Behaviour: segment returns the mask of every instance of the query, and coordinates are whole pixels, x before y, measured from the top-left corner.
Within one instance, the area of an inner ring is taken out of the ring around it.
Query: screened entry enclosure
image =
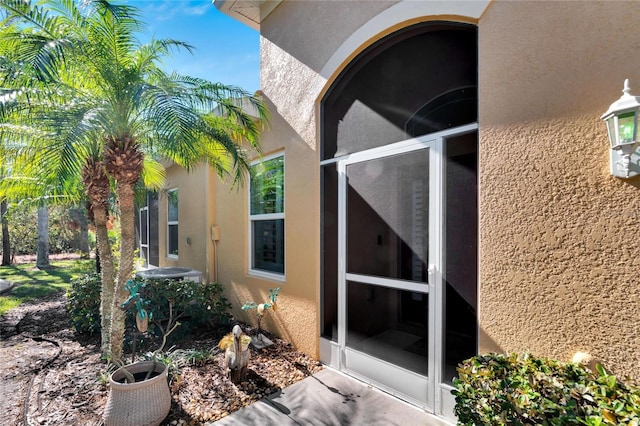
[[[322,222],[322,303],[321,360],[438,414],[452,415],[453,400],[449,394],[457,363],[477,353],[476,297],[477,293],[477,39],[475,26],[436,22],[411,27],[390,35],[365,51],[343,72],[323,99],[321,180]]]

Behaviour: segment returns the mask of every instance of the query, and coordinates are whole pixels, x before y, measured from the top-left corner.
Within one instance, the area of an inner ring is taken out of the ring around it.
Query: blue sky
[[[192,56],[186,51],[174,55],[173,59],[164,66],[167,71],[176,70],[182,74],[199,77],[229,85],[236,85],[251,92],[259,90],[259,32],[219,12],[210,0],[129,0],[128,3],[140,8],[148,29],[148,36],[153,35],[157,38],[171,38],[191,44],[195,48]]]

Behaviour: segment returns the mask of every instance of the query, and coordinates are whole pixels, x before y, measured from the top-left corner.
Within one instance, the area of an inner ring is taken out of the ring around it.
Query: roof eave
[[[244,24],[254,29],[259,31],[261,23],[283,0],[212,0],[215,7],[223,13]]]

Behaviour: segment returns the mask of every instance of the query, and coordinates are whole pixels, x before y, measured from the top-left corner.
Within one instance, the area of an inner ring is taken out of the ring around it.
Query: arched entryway
[[[322,259],[321,360],[438,414],[450,414],[453,401],[448,395],[457,363],[477,352],[476,298],[477,294],[477,33],[474,25],[448,22],[428,22],[404,28],[378,41],[355,58],[337,78],[322,100],[321,107],[321,225]]]

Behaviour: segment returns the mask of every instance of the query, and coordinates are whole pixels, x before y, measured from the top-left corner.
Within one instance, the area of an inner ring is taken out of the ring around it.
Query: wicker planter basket
[[[158,375],[149,379],[130,384],[126,383],[118,383],[125,377],[121,371],[114,372],[110,378],[110,390],[103,418],[105,426],[157,426],[165,419],[169,412],[171,404],[171,398],[167,378],[167,367],[158,361],[154,370]],[[146,372],[152,367],[154,361],[145,361],[129,365],[125,367],[131,374]]]

